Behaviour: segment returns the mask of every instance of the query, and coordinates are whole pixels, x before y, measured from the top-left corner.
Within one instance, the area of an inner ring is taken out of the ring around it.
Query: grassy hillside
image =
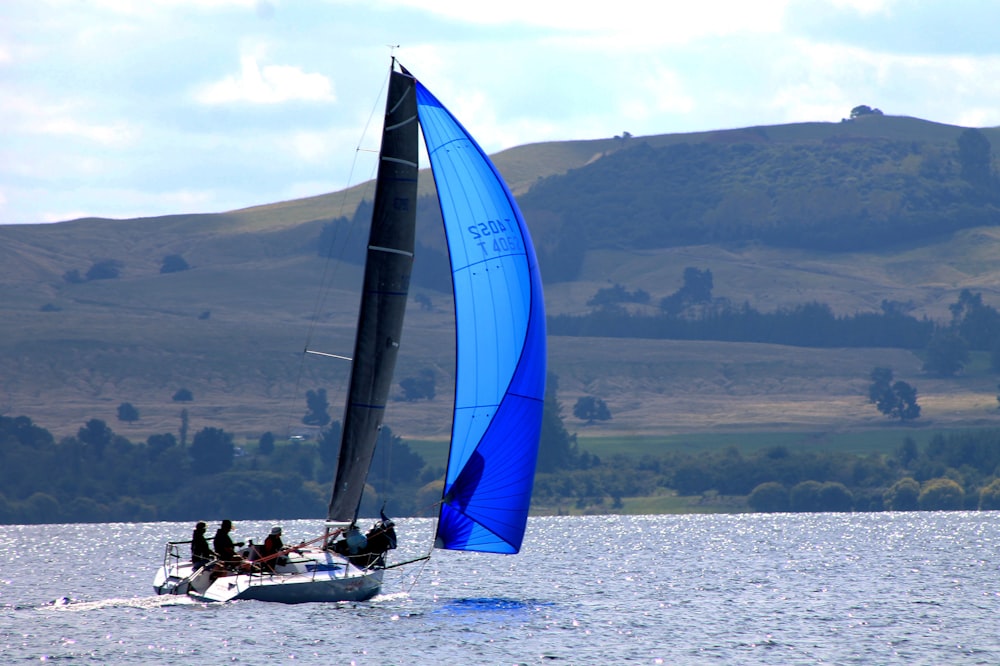
[[[7,414],[26,414],[58,434],[72,434],[87,417],[103,418],[129,437],[177,429],[181,408],[189,409],[193,429],[212,424],[250,436],[268,430],[285,433],[305,412],[304,392],[309,388],[327,387],[337,414],[347,367],[336,360],[312,359],[303,365],[299,356],[309,330],[323,262],[309,255],[226,267],[199,267],[173,275],[154,274],[74,285],[49,285],[33,292],[3,285],[3,336],[0,346],[0,409]],[[902,350],[818,350],[755,344],[579,338],[550,339],[550,365],[559,378],[567,425],[582,436],[775,429],[840,430],[893,427],[864,402],[868,374],[873,367],[886,364],[919,389],[926,425],[964,425],[996,420],[996,378],[975,366],[958,380],[935,380],[921,373],[921,359]],[[769,308],[816,298],[828,300],[843,311],[866,308],[886,297],[915,301],[927,313],[942,317],[962,286],[981,286],[992,279],[987,272],[970,273],[960,259],[1000,251],[994,230],[980,230],[932,248],[915,248],[894,256],[825,257],[768,250],[720,253],[716,248],[683,248],[655,254],[596,254],[588,259],[587,280],[551,286],[546,297],[553,312],[583,310],[587,298],[610,278],[660,294],[677,288],[684,265],[709,266],[716,275],[716,293]],[[445,294],[417,291],[432,300],[433,312],[411,305],[398,377],[406,377],[428,367],[436,371],[438,398],[430,402],[392,404],[388,419],[396,433],[435,440],[447,436],[452,356],[449,298]],[[312,347],[340,353],[350,350],[358,269],[344,266],[312,337]],[[585,394],[605,398],[615,416],[612,421],[586,428],[570,415],[574,401]],[[906,271],[910,253],[955,257],[922,277]],[[115,408],[124,400],[139,407],[143,419],[132,427],[115,422]],[[184,405],[169,400],[178,387],[190,388],[197,400]],[[61,310],[41,311],[41,304],[54,302]]]
[[[192,430],[211,425],[253,437],[268,429],[284,435],[305,412],[305,390],[323,387],[331,394],[331,414],[338,415],[347,366],[327,359],[300,359],[308,335],[311,348],[349,354],[357,303],[358,267],[321,260],[314,247],[324,221],[350,213],[362,198],[365,185],[346,192],[210,215],[183,215],[122,221],[90,219],[47,225],[0,227],[0,413],[25,414],[58,435],[72,434],[87,418],[101,418],[131,439],[178,428],[181,409],[189,410]],[[559,376],[566,425],[584,437],[660,436],[672,433],[796,430],[837,433],[864,428],[899,430],[863,401],[868,374],[875,365],[888,365],[920,391],[924,428],[997,422],[996,381],[981,361],[956,381],[924,377],[919,357],[899,350],[815,350],[764,345],[555,337],[550,340],[551,369]],[[660,248],[590,247],[583,254],[578,277],[568,282],[545,281],[550,313],[581,313],[596,290],[615,282],[650,292],[654,302],[680,288],[685,266],[712,269],[716,295],[766,311],[815,300],[829,303],[837,313],[876,310],[884,299],[911,304],[911,312],[943,320],[962,287],[982,292],[986,303],[1000,303],[996,257],[1000,255],[1000,229],[983,226],[891,248],[841,253],[773,247],[756,242],[703,244]],[[430,402],[393,402],[386,420],[397,434],[433,441],[447,436],[453,366],[449,294],[416,289],[433,307],[410,305],[398,379],[432,368],[437,376],[437,398]],[[962,129],[908,118],[882,118],[879,123],[819,123],[642,138],[653,146],[695,142],[814,142],[848,133],[904,140],[953,142]],[[526,193],[535,182],[599,161],[637,138],[543,144],[514,148],[495,157],[516,193]],[[570,414],[574,401],[585,394],[606,399],[614,420],[586,428]],[[121,277],[73,284],[62,279],[67,270],[82,272],[104,258],[122,262]],[[132,426],[115,421],[116,408],[123,400],[135,404],[143,418]],[[159,272],[164,255],[181,254],[192,269],[168,275]],[[170,397],[182,386],[194,392],[194,403],[174,403]],[[332,289],[321,293],[318,286],[330,269]]]

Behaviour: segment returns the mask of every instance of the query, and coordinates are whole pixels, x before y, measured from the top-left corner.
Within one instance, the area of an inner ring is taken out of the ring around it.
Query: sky
[[[537,142],[675,133],[810,121],[838,122],[860,103],[897,114],[968,127],[1000,126],[1000,3],[990,0],[602,0],[509,0],[489,3],[470,0],[3,0],[0,4],[0,224],[47,223],[89,216],[120,218],[224,211],[336,191],[372,177],[390,54],[394,55],[457,116],[488,153]]]

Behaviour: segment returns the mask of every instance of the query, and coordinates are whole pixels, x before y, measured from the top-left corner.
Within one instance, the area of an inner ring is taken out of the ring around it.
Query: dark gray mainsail
[[[407,300],[413,258],[418,164],[418,121],[414,79],[408,73],[392,71],[390,75],[373,211],[349,391],[345,408],[338,466],[327,517],[330,522],[353,523],[356,519],[392,381]]]

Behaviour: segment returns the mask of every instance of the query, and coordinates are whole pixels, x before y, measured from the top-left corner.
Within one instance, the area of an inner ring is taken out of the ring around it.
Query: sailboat
[[[453,282],[456,335],[456,374],[451,440],[433,548],[511,554],[519,552],[525,534],[541,426],[546,368],[545,314],[538,265],[526,224],[507,185],[484,151],[436,97],[394,59],[391,68],[360,309],[337,470],[323,534],[272,559],[229,568],[215,561],[196,569],[183,551],[186,541],[169,542],[153,583],[157,594],[181,594],[207,601],[250,599],[288,603],[362,601],[379,594],[385,570],[406,563],[388,564],[388,551],[396,547],[395,525],[384,515],[364,534],[358,524],[361,498],[388,399],[401,336],[413,258],[418,168],[418,126],[422,130],[445,228]]]

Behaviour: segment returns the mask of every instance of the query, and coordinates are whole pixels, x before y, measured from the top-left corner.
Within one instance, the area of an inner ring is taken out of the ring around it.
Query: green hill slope
[[[301,363],[303,345],[343,354],[351,347],[360,272],[356,264],[328,262],[317,255],[319,235],[330,220],[351,216],[365,195],[363,185],[349,191],[225,213],[122,220],[85,219],[51,225],[0,226],[0,413],[28,415],[58,435],[72,434],[87,418],[103,418],[131,439],[178,428],[181,409],[188,409],[192,429],[211,425],[253,437],[268,429],[283,434],[305,413],[305,390],[326,387],[337,415],[346,365],[333,361]],[[496,156],[497,164],[520,197],[539,246],[549,310],[554,314],[582,312],[596,290],[615,282],[649,291],[655,302],[679,288],[685,266],[712,270],[716,295],[766,310],[816,300],[844,313],[876,310],[884,299],[908,304],[913,313],[944,320],[960,289],[971,288],[997,304],[1000,228],[956,225],[945,207],[928,217],[929,235],[838,252],[746,234],[746,229],[771,229],[740,204],[709,236],[664,243],[650,242],[670,227],[670,196],[660,218],[637,208],[637,193],[667,189],[693,197],[684,224],[711,216],[746,177],[767,181],[767,202],[792,201],[791,191],[838,191],[837,155],[851,155],[850,173],[870,179],[869,199],[887,182],[899,185],[898,170],[914,166],[912,155],[952,155],[963,129],[909,118],[884,117],[849,123],[816,123],[688,134],[540,144],[511,149]],[[889,350],[805,350],[763,345],[554,337],[550,342],[552,370],[560,376],[560,398],[567,408],[582,394],[606,399],[615,417],[588,432],[655,433],[710,429],[875,427],[885,423],[864,400],[866,375],[875,364],[892,364],[898,376],[919,386],[926,423],[960,424],[996,421],[996,378],[975,367],[956,381],[925,378],[913,353]],[[433,370],[439,397],[429,402],[393,402],[386,422],[403,437],[440,438],[447,436],[452,358],[449,294],[419,285],[409,313],[398,378]],[[902,185],[910,198],[938,187],[984,212],[993,204],[990,198],[970,191],[956,162],[937,179],[918,176]],[[628,170],[672,150],[674,174],[699,174],[698,183],[646,183]],[[117,279],[66,281],[69,270],[81,275],[102,259],[120,263]],[[127,400],[142,414],[135,425],[115,422],[115,409]],[[191,270],[164,274],[159,271],[166,255],[182,255]],[[789,230],[818,227],[813,215],[782,217]],[[192,403],[174,403],[170,397],[182,386],[195,394]],[[752,169],[746,155],[769,155],[768,168]],[[706,191],[721,200],[696,216]],[[332,287],[320,301],[319,283],[330,269]],[[782,176],[781,165],[814,165]],[[563,409],[571,431],[584,427]]]

